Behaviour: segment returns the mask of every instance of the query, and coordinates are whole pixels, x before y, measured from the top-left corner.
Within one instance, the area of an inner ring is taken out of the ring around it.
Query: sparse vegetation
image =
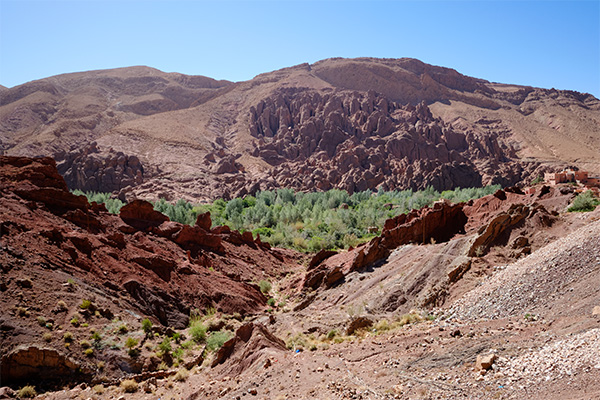
[[[137,355],[135,348],[138,345],[139,341],[140,340],[131,337],[128,337],[125,342],[125,346],[128,350],[128,354],[131,356],[133,356]]]
[[[120,386],[122,390],[126,393],[133,393],[137,392],[138,388],[138,384],[135,380],[131,379],[126,379],[121,382]]]
[[[171,341],[170,337],[165,337],[162,342],[158,345],[159,353],[160,351],[162,357],[163,356],[170,354],[172,350]]]
[[[34,386],[28,385],[19,389],[17,393],[17,397],[20,398],[33,398],[38,395],[37,394],[37,393]]]
[[[30,315],[29,311],[24,307],[17,307],[16,310],[17,315],[21,317],[26,317]]]
[[[102,338],[101,334],[97,331],[94,331],[91,336],[91,339],[96,343],[100,342]]]
[[[207,327],[203,324],[201,319],[195,318],[191,318],[190,323],[189,332],[191,339],[197,343],[201,343],[205,341],[206,337]]]
[[[65,311],[67,310],[67,306],[65,302],[63,300],[59,300],[57,303],[57,310],[60,311]]]
[[[259,283],[259,287],[262,293],[265,294],[269,293],[271,291],[272,287],[271,283],[265,280],[261,280]]]
[[[77,313],[73,315],[71,320],[70,321],[70,322],[73,326],[78,327],[80,325],[80,321],[79,321],[81,317]]]
[[[232,337],[231,332],[222,330],[217,332],[213,332],[206,340],[206,349],[209,351],[215,351],[222,347],[224,343]]]
[[[79,307],[82,309],[90,309],[92,304],[91,300],[83,299],[82,302]]]
[[[183,382],[187,380],[189,376],[189,372],[187,369],[183,368],[182,368],[177,371],[173,378],[174,380],[179,382]]]
[[[142,329],[145,333],[147,337],[148,336],[151,334],[152,330],[152,322],[147,318],[142,321]]]
[[[595,210],[596,206],[600,205],[600,199],[596,198],[594,194],[591,190],[582,193],[577,196],[573,201],[572,205],[568,209],[569,212],[589,212]]]

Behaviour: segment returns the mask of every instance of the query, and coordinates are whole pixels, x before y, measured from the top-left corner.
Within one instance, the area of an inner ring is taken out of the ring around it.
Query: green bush
[[[125,347],[131,350],[138,345],[139,342],[140,341],[136,339],[131,337],[128,337],[125,342]]]
[[[205,341],[206,340],[206,336],[207,328],[200,320],[194,320],[191,324],[190,323],[189,332],[191,339],[197,343],[201,343]]]
[[[145,333],[147,335],[151,334],[152,330],[152,322],[147,318],[142,321],[142,329]]]
[[[90,300],[84,299],[83,298],[81,305],[79,307],[82,309],[89,309],[91,307],[92,303]]]
[[[163,355],[170,354],[172,350],[171,341],[172,340],[168,337],[165,337],[162,342],[158,345],[158,347],[160,351]]]
[[[217,350],[222,347],[224,343],[232,337],[231,332],[221,330],[223,331],[214,332],[207,338],[206,343],[206,349],[209,351],[213,351]]]
[[[271,283],[265,280],[261,280],[259,283],[259,287],[261,292],[264,294],[266,294],[270,292],[272,288],[272,287]]]
[[[582,193],[577,196],[574,200],[572,204],[568,209],[569,212],[586,212],[593,211],[600,203],[600,199],[596,198],[591,190]]]
[[[37,393],[34,387],[29,385],[23,387],[18,390],[17,395],[18,398],[33,398],[37,396]]]

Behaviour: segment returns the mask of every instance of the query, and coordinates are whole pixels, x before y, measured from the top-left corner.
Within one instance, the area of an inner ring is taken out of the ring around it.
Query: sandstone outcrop
[[[169,220],[167,216],[155,210],[152,204],[143,200],[134,200],[134,201],[122,207],[119,214],[122,220],[134,228],[138,230],[144,231],[154,227],[158,227],[164,222]]]
[[[251,322],[243,325],[237,330],[234,337],[228,341],[220,348],[216,354],[212,364],[213,368],[221,364],[225,364],[219,371],[224,374],[233,375],[239,375],[240,373],[256,366],[259,362],[264,361],[270,357],[279,355],[287,350],[284,342],[269,331],[264,325]]]
[[[514,204],[506,211],[500,213],[491,220],[486,226],[481,229],[478,237],[476,237],[468,252],[469,257],[485,255],[492,244],[508,244],[511,231],[515,228],[521,226],[528,220],[532,223],[538,225],[538,228],[551,226],[555,218],[541,205],[534,205]],[[513,243],[513,248],[527,249],[528,239],[522,236],[515,239]]]
[[[139,185],[143,183],[144,169],[138,157],[134,155],[127,155],[122,152],[116,152],[111,149],[107,152],[99,149],[95,141],[88,146],[71,152],[56,155],[58,162],[57,168],[70,188],[84,191],[105,192],[117,192],[126,187]]]
[[[447,241],[456,234],[464,231],[467,218],[462,209],[464,204],[451,204],[445,201],[441,201],[434,204],[432,208],[427,207],[420,210],[414,210],[407,214],[402,214],[386,221],[382,235],[373,239],[356,253],[350,270],[358,270],[383,259],[389,255],[390,251],[403,244],[412,243],[426,244],[432,242],[443,242]]]
[[[2,366],[1,373],[1,380],[6,383],[21,382],[34,376],[39,379],[62,380],[68,381],[68,376],[71,375],[81,374],[79,363],[54,349],[35,346],[29,346],[25,345],[17,348],[7,354],[3,355],[0,362]]]

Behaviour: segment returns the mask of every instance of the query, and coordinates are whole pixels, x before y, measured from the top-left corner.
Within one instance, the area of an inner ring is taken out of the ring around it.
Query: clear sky
[[[178,72],[234,81],[247,80],[258,74],[305,62],[314,62],[324,58],[368,56],[390,58],[413,57],[431,64],[453,68],[464,74],[492,81],[589,92],[600,98],[600,1],[357,1],[227,1],[143,1],[139,0],[109,1],[90,0],[60,1],[0,0],[0,84],[10,87],[32,80],[62,73],[138,65],[145,65],[169,72]]]

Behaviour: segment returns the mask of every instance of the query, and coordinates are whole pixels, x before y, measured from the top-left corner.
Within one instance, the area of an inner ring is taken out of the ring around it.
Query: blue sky
[[[305,62],[312,62],[331,57],[355,57],[366,56],[392,58],[413,57],[431,64],[453,68],[464,74],[492,81],[589,92],[600,98],[600,1],[329,1],[133,1],[96,1],[92,0],[58,1],[0,0],[0,84],[10,87],[32,80],[62,73],[137,65],[147,65],[164,71],[201,75],[234,81],[247,80],[258,74]]]

